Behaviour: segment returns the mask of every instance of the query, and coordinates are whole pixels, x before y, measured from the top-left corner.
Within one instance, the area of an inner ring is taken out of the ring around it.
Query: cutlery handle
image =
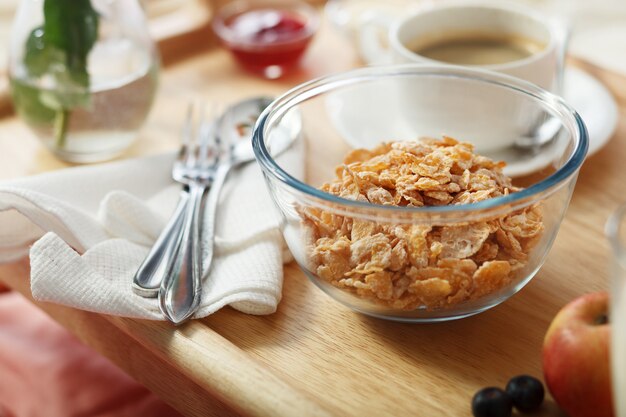
[[[225,180],[233,165],[229,163],[223,163],[218,168],[208,193],[205,210],[206,214],[203,226],[203,236],[202,241],[205,246],[203,259],[204,263],[204,270],[208,272],[210,270],[212,263],[214,251],[215,229],[215,224],[217,211],[221,190],[225,182]]]
[[[159,303],[163,314],[174,324],[179,324],[191,317],[199,305],[201,293],[202,263],[199,241],[200,217],[202,198],[206,188],[204,185],[193,182],[189,186],[189,201],[185,211],[182,230],[179,237],[171,266],[164,278],[159,289]]]
[[[153,298],[157,297],[162,280],[167,272],[182,228],[182,224],[189,197],[189,192],[182,191],[176,208],[172,216],[159,236],[145,259],[137,271],[133,279],[132,287],[134,292],[139,295],[148,298]]]

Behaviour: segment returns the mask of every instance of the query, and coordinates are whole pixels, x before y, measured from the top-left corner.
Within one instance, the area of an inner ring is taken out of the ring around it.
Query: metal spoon
[[[553,141],[558,135],[562,128],[561,122],[555,117],[551,117],[534,127],[529,135],[521,137],[516,141],[515,145],[518,149],[531,150],[537,153],[541,147]],[[553,21],[555,37],[558,47],[556,58],[556,75],[554,87],[554,93],[559,96],[564,95],[564,84],[566,60],[566,56],[571,33],[570,29],[564,21],[558,20]]]
[[[203,272],[206,276],[210,271],[214,252],[215,222],[221,190],[229,173],[233,169],[238,168],[254,160],[254,154],[251,141],[253,126],[261,112],[273,101],[269,98],[256,98],[239,103],[234,111],[225,113],[221,119],[218,129],[218,135],[221,142],[227,148],[224,153],[225,157],[220,163],[218,167],[206,200],[205,209],[206,213],[202,227],[203,236],[202,241],[205,246],[203,256]],[[280,124],[276,129],[270,141],[270,151],[274,158],[289,148],[301,132],[302,125],[299,112],[295,110],[284,116]]]

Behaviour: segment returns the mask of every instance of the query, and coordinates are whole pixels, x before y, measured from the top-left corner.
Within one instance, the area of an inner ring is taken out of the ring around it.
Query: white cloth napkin
[[[121,316],[162,320],[156,299],[146,299],[134,294],[131,288],[132,277],[174,209],[182,187],[171,179],[170,172],[174,156],[168,154],[93,166],[78,167],[0,183],[0,262],[15,260],[27,254],[30,246],[31,288],[34,299],[67,305],[75,308]],[[216,222],[215,256],[210,274],[204,276],[201,306],[194,318],[204,317],[227,305],[249,314],[272,314],[281,298],[283,262],[290,260],[278,228],[279,216],[272,203],[258,165],[252,163],[239,170],[232,171],[222,191]],[[303,167],[300,151],[290,150],[280,157],[281,164],[295,172]]]

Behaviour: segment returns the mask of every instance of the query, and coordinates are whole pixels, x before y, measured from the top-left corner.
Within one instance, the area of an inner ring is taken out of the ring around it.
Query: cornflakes
[[[333,214],[317,208],[301,208],[309,257],[309,266],[319,277],[333,285],[393,309],[413,310],[417,308],[434,309],[450,307],[469,300],[475,300],[501,290],[511,284],[526,265],[531,251],[541,238],[544,229],[541,205],[535,204],[498,217],[454,225],[388,224]],[[504,164],[476,154],[471,144],[459,142],[448,136],[441,139],[384,143],[371,150],[359,149],[351,151],[336,170],[336,179],[319,187],[325,192],[348,199],[376,204],[415,207],[470,204],[520,191],[502,171]]]

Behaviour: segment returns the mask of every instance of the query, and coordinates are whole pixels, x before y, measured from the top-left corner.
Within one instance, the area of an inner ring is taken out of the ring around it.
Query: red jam
[[[242,13],[234,16],[224,22],[231,33],[228,39],[224,39],[227,46],[242,65],[249,70],[262,74],[269,78],[278,78],[297,63],[303,54],[313,34],[307,24],[307,19],[294,12],[269,9],[259,9]]]

